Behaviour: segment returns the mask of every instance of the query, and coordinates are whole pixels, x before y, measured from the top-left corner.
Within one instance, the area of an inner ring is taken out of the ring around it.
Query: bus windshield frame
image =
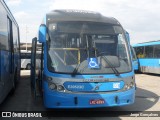
[[[114,74],[114,72],[111,66],[107,65],[107,64],[101,56],[111,58],[110,56],[112,56],[117,57],[119,66],[115,66],[115,67],[119,73],[126,73],[131,71],[132,70],[131,61],[129,54],[128,44],[125,36],[123,28],[119,25],[116,25],[105,23],[89,22],[77,21],[69,21],[65,22],[54,22],[48,23],[47,44],[47,66],[49,71],[51,72],[58,73],[71,74],[78,65],[77,75],[78,74]],[[88,68],[88,59],[90,58],[95,58],[97,59],[99,68],[94,69],[90,68]],[[111,62],[115,60],[110,59],[110,63]]]

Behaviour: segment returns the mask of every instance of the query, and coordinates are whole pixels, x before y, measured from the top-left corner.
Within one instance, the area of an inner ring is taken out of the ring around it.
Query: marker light
[[[52,77],[47,77],[47,80],[50,81],[52,80]]]

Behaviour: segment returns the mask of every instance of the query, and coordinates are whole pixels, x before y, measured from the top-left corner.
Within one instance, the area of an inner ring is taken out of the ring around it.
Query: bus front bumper
[[[133,104],[135,99],[135,87],[133,87],[133,88],[126,91],[120,92],[100,94],[98,92],[97,94],[95,93],[91,94],[91,93],[71,93],[67,93],[55,91],[53,91],[49,89],[48,88],[44,89],[43,97],[44,101],[44,104],[46,108],[90,108],[105,107],[120,106]]]

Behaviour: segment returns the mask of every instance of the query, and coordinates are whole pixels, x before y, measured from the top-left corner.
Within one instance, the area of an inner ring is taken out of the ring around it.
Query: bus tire
[[[26,66],[26,69],[29,70],[31,69],[31,64],[29,62]]]

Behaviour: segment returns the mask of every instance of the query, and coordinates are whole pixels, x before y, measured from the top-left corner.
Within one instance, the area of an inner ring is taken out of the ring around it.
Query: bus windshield
[[[132,58],[133,60],[137,60],[136,54],[134,49],[131,45],[131,50]]]
[[[119,73],[123,73],[131,71],[131,64],[127,45],[123,30],[121,26],[104,23],[90,22],[75,22],[71,21],[73,22],[65,22],[49,23],[48,26],[48,30],[47,45],[48,53],[47,64],[49,71],[53,72],[62,73],[66,73],[71,74],[77,67],[77,74],[98,74],[115,73],[112,67],[118,71]],[[98,68],[94,69],[88,67],[88,58],[96,58],[98,62]],[[110,62],[111,64],[112,65],[108,65]]]

